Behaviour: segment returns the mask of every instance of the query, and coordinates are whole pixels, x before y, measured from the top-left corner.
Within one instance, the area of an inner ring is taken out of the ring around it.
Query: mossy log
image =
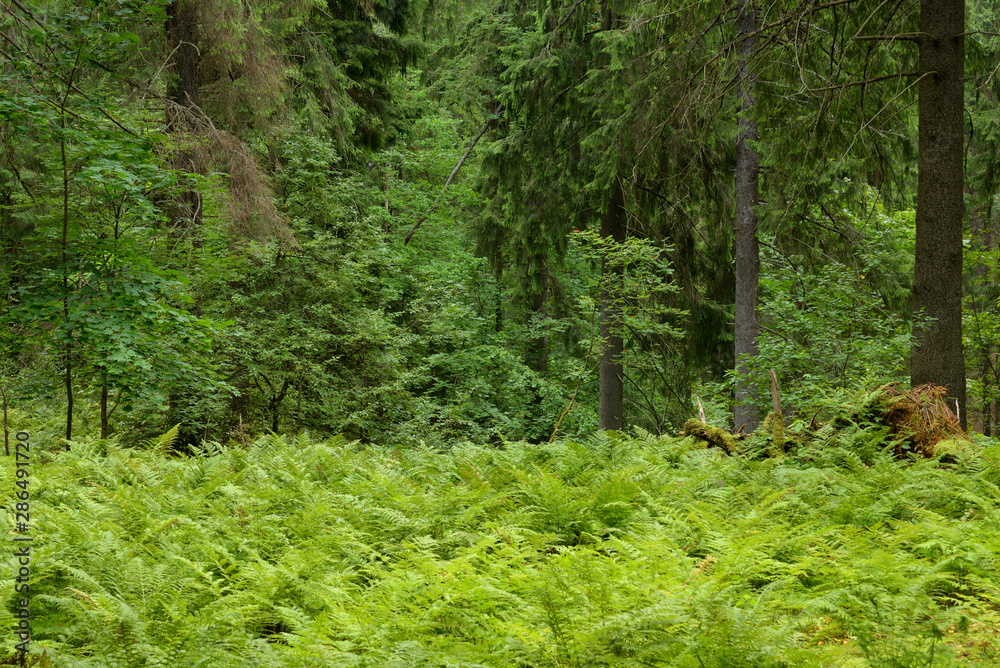
[[[684,435],[688,436],[692,436],[699,440],[707,442],[708,446],[720,448],[729,454],[734,454],[736,451],[736,436],[723,429],[711,426],[695,418],[693,418],[684,423],[683,430]]]

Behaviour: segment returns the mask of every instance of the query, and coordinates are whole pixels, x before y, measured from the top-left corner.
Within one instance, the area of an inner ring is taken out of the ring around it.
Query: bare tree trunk
[[[624,425],[624,397],[623,393],[624,375],[622,360],[623,349],[622,326],[622,310],[618,302],[623,275],[620,268],[609,267],[606,258],[602,263],[602,284],[600,322],[599,328],[602,347],[602,354],[599,366],[599,430],[621,430]],[[626,238],[626,220],[623,189],[620,181],[616,179],[612,187],[612,195],[607,212],[602,215],[600,235],[604,238],[610,237],[617,243],[623,243]]]
[[[964,55],[965,5],[963,0],[921,0],[918,101],[919,134],[918,182],[913,303],[915,315],[928,319],[915,328],[911,356],[911,385],[934,383],[948,388],[949,402],[958,401],[962,427],[966,426],[966,380],[962,340],[963,192],[964,170]]]
[[[268,408],[271,418],[271,430],[274,434],[278,432],[280,417],[280,407],[287,395],[287,393],[292,384],[290,379],[285,379],[280,388],[276,390],[273,383],[264,375],[259,375],[268,388],[266,392],[264,388],[255,377],[254,382],[263,395],[267,398],[268,404]]]
[[[65,437],[67,441],[72,440],[74,400],[73,387],[72,364],[71,362],[72,348],[71,344],[67,344],[65,351],[64,385],[66,397],[66,420]]]
[[[289,379],[285,379],[277,395],[273,396],[270,400],[271,418],[271,429],[272,433],[278,433],[280,414],[280,406],[285,398],[291,383]]]
[[[759,200],[759,158],[752,143],[758,139],[757,123],[753,111],[754,102],[753,93],[755,77],[750,68],[756,44],[756,12],[751,0],[740,0],[737,27],[740,40],[738,63],[738,95],[740,100],[739,131],[737,143],[735,245],[735,368],[737,375],[735,392],[734,429],[753,433],[758,427],[759,419],[757,382],[750,376],[752,359],[759,355],[758,342],[759,330],[758,315],[759,251],[757,233],[758,220],[755,208]]]
[[[990,412],[992,416],[992,431],[986,436],[993,436],[996,432],[997,420],[997,416],[1000,416],[1000,401],[993,400],[992,404],[993,408]],[[996,359],[994,358],[993,362],[996,363]]]
[[[494,317],[493,330],[498,333],[503,330],[503,279],[504,269],[503,242],[499,235],[494,232],[489,235],[489,240],[483,244],[482,251],[488,258],[493,271],[494,285]]]
[[[981,421],[980,430],[983,435],[988,437],[992,435],[992,427],[991,425],[992,417],[991,413],[992,403],[989,398],[989,392],[990,386],[987,381],[988,368],[983,368],[983,378],[984,388],[982,396],[982,400]]]

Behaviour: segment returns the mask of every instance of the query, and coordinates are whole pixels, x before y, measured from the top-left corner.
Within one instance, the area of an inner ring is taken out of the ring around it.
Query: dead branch
[[[917,76],[918,72],[914,71],[896,73],[876,77],[861,81],[855,81],[840,85],[830,86],[820,88],[810,89],[810,92],[820,92],[832,90],[841,90],[849,87],[866,85],[884,80]]]
[[[441,200],[445,191],[451,183],[472,152],[477,143],[491,126],[494,123],[492,119],[484,125],[482,129],[471,142],[464,154],[454,168],[445,183],[440,193],[426,214],[416,221],[413,226],[404,238],[404,245],[408,244],[412,237],[423,222],[435,211]]]
[[[773,370],[769,370],[769,374],[771,382],[771,390],[773,409],[775,415],[781,414],[780,399],[780,395],[778,381],[775,373]]]

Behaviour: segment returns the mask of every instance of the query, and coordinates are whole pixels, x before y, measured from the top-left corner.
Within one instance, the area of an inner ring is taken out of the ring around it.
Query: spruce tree
[[[758,130],[753,108],[753,92],[755,75],[751,68],[756,44],[756,12],[752,0],[740,0],[737,27],[740,42],[738,46],[738,94],[740,101],[739,134],[737,145],[735,245],[736,249],[735,302],[735,367],[737,375],[734,420],[734,428],[750,433],[756,430],[759,418],[755,378],[750,377],[751,360],[757,355],[759,330],[757,311],[759,260],[756,207],[759,199],[759,161],[754,143],[758,138]]]
[[[916,386],[929,382],[947,387],[949,397],[956,402],[964,426],[966,419],[966,383],[962,336],[963,200],[964,156],[964,54],[965,6],[963,0],[925,0],[921,2],[919,48],[919,179],[918,183],[913,305],[918,317],[911,357],[911,383]]]

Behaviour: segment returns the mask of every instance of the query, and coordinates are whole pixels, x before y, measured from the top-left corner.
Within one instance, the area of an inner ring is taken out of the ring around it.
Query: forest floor
[[[74,442],[68,450],[33,446],[30,491],[32,654],[46,654],[35,665],[70,666],[872,666],[1000,666],[1000,444],[980,437],[944,457],[899,456],[890,426],[846,418],[819,429],[781,457],[766,457],[770,442],[761,435],[741,441],[735,456],[686,437],[600,435],[585,443],[458,445],[449,450],[377,448],[334,438],[267,436],[247,446],[208,445],[203,452],[181,456],[170,451],[170,434],[135,450],[107,441]],[[0,568],[0,626],[16,627],[14,542],[7,540]],[[0,489],[15,490],[15,467],[4,467]],[[15,635],[4,633],[2,654],[14,656]],[[6,511],[8,534],[14,535],[14,514]]]

